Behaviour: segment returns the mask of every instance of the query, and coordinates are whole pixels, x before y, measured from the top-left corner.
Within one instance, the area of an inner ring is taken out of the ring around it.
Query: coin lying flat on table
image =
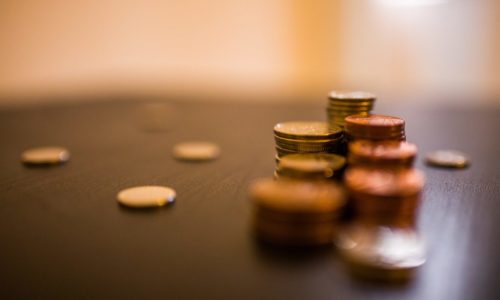
[[[173,154],[175,158],[180,160],[195,161],[203,161],[212,160],[216,158],[220,155],[220,149],[218,145],[210,142],[183,142],[175,145],[173,149]]]
[[[25,151],[21,154],[21,161],[26,164],[31,165],[52,165],[61,164],[68,161],[70,156],[69,151],[62,147],[49,146],[51,147],[40,147],[29,149]]]
[[[469,164],[469,160],[467,156],[463,153],[458,151],[452,150],[439,150],[426,154],[426,162],[428,165],[440,167],[451,168],[466,168]]]
[[[160,186],[139,186],[126,189],[119,192],[117,196],[117,200],[120,204],[128,207],[139,208],[145,208],[160,207],[170,203],[174,202],[176,197],[176,192],[172,188]]]

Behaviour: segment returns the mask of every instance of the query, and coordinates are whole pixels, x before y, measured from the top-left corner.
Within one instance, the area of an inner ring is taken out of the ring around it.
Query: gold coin
[[[467,156],[463,153],[455,150],[439,150],[426,154],[426,162],[428,165],[440,167],[451,168],[466,168],[469,164],[469,160]]]
[[[216,158],[220,155],[220,149],[218,145],[210,142],[183,142],[175,145],[173,149],[173,156],[177,159],[181,160],[194,161],[203,161],[212,160]]]
[[[278,165],[278,174],[291,177],[305,177],[318,175],[324,178],[330,178],[345,166],[346,159],[340,155],[321,153],[317,153],[315,154],[293,154],[283,157],[283,158]]]
[[[128,207],[139,208],[143,208],[160,207],[170,203],[174,202],[176,197],[176,192],[172,188],[160,186],[139,186],[126,189],[119,192],[117,196],[117,200],[120,204]]]
[[[62,147],[58,147],[52,146],[50,147],[40,147],[29,149],[25,151],[21,154],[21,161],[26,164],[31,165],[51,165],[60,164],[68,161],[70,157],[69,151]]]
[[[295,139],[329,139],[334,138],[339,136],[342,132],[341,128],[331,128],[328,123],[324,122],[310,121],[297,121],[295,122],[284,122],[276,124],[274,128],[274,132],[276,136],[284,138]]]
[[[375,95],[367,92],[359,91],[341,92],[343,91],[331,91],[328,97],[332,100],[336,100],[343,101],[341,100],[350,101],[375,101],[376,97]]]

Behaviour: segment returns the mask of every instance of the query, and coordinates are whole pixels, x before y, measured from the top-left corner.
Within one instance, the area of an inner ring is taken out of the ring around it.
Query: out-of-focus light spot
[[[431,5],[442,4],[446,2],[449,2],[451,0],[375,0],[377,4],[389,6],[426,6]]]

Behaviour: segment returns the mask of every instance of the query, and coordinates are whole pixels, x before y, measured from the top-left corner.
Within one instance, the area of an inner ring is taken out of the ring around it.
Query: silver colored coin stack
[[[330,126],[331,127],[339,126],[343,128],[345,124],[345,117],[352,115],[364,115],[368,116],[373,108],[376,96],[370,93],[364,92],[344,92],[332,91],[329,95],[327,110],[327,114]]]
[[[274,136],[276,144],[277,160],[286,155],[292,154],[309,153],[338,153],[342,140],[342,129],[339,127],[331,127],[327,122],[307,121],[298,121],[296,122],[285,122],[276,124],[274,128]]]

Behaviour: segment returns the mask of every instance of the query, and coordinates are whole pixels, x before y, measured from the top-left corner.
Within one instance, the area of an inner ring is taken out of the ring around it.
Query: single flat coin
[[[448,168],[464,168],[469,165],[469,161],[468,157],[464,153],[454,150],[439,150],[426,154],[426,163],[432,166]]]
[[[56,147],[52,146],[50,147],[40,147],[29,149],[25,151],[21,154],[21,161],[26,164],[31,165],[54,165],[63,163],[68,161],[70,157],[69,151],[62,147]]]
[[[175,145],[173,149],[173,156],[177,159],[181,160],[194,161],[204,161],[216,159],[220,154],[220,147],[216,144],[209,142],[183,142]]]
[[[139,208],[145,208],[160,207],[170,203],[174,202],[176,197],[176,192],[172,188],[160,186],[139,186],[126,189],[119,192],[117,196],[117,200],[120,204],[128,207]]]

